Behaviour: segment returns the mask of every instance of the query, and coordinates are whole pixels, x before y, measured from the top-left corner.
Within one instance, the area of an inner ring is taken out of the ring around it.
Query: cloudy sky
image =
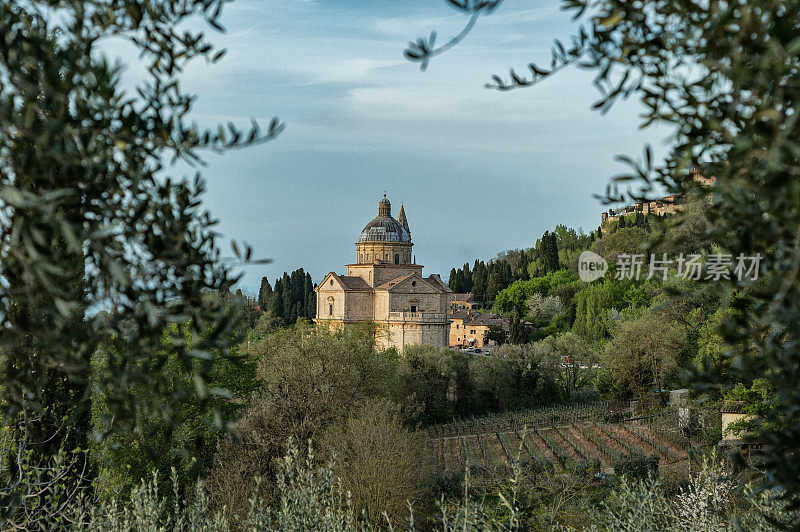
[[[522,71],[530,60],[548,62],[551,39],[568,37],[574,28],[556,0],[507,0],[493,15],[483,18],[464,42],[434,60],[426,73],[404,59],[402,52],[408,41],[437,29],[440,43],[459,31],[467,19],[440,0],[239,0],[227,7],[222,21],[228,31],[212,40],[229,51],[225,59],[213,67],[199,62],[185,73],[186,86],[199,95],[195,117],[202,124],[231,120],[246,124],[252,116],[264,122],[277,115],[288,127],[278,140],[245,150],[207,158],[208,207],[221,221],[221,233],[252,244],[256,256],[273,258],[274,264],[246,268],[243,286],[257,286],[263,274],[273,280],[283,272],[303,266],[317,281],[329,270],[339,271],[355,257],[354,244],[362,227],[377,214],[377,202],[386,190],[395,215],[403,202],[411,228],[417,262],[426,266],[426,273],[448,274],[451,268],[477,258],[490,259],[501,250],[531,246],[543,231],[559,223],[586,230],[597,227],[603,207],[592,195],[603,191],[609,177],[625,169],[612,159],[617,152],[638,156],[645,141],[660,145],[666,132],[637,131],[639,106],[627,102],[604,117],[589,109],[597,97],[589,72],[571,68],[533,88],[503,94],[482,87],[493,73],[504,73],[511,65]]]

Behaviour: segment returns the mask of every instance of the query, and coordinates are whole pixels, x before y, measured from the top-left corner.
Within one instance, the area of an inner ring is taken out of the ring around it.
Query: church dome
[[[398,222],[390,216],[386,217],[380,216],[372,220],[362,231],[359,238],[359,242],[377,241],[378,242],[411,242],[411,238],[409,232]]]
[[[379,203],[379,215],[366,225],[359,237],[359,242],[411,242],[411,238],[409,230],[391,216],[391,205],[385,194]]]

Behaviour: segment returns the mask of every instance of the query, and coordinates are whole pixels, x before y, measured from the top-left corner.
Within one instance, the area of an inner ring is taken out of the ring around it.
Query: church
[[[349,323],[373,322],[377,325],[376,342],[379,348],[395,347],[401,354],[405,346],[413,344],[426,344],[441,348],[449,346],[449,309],[452,292],[438,275],[422,276],[423,266],[415,263],[409,226],[402,204],[396,220],[391,214],[391,205],[385,194],[378,204],[378,215],[364,227],[357,241],[355,262],[346,266],[347,274],[328,273],[316,288],[317,306],[316,324],[333,328]]]

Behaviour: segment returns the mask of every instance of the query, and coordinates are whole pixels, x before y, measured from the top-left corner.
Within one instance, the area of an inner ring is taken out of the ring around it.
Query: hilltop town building
[[[622,218],[630,215],[634,215],[638,212],[645,216],[649,215],[662,216],[670,214],[675,214],[683,209],[686,199],[684,195],[670,195],[657,200],[645,202],[640,202],[614,210],[610,210],[601,214],[601,232],[604,233],[608,230],[608,224],[618,221]],[[707,187],[715,182],[715,177],[711,176],[706,176],[700,169],[694,168],[691,173],[692,179],[703,186]]]
[[[449,338],[449,324],[448,313],[452,291],[442,281],[438,275],[422,276],[423,266],[416,264],[412,252],[411,232],[402,205],[396,220],[391,215],[391,205],[385,194],[378,204],[378,216],[365,226],[356,243],[356,262],[346,266],[347,274],[328,273],[317,287],[317,315],[315,321],[319,325],[334,328],[345,324],[371,321],[377,325],[376,343],[380,348],[396,347],[401,353],[406,345],[426,344],[438,347],[447,347]]]

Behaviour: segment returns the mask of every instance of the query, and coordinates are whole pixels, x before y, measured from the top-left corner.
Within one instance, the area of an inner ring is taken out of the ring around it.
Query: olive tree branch
[[[567,49],[561,41],[556,39],[551,50],[551,60],[549,68],[544,68],[534,63],[529,64],[530,77],[518,74],[512,67],[509,71],[509,81],[504,80],[500,75],[493,75],[490,82],[486,83],[484,87],[501,91],[506,91],[533,86],[563,69],[579,61],[590,44],[590,36],[582,25],[578,34],[572,37],[572,45]]]
[[[474,27],[479,17],[483,14],[489,14],[501,4],[503,0],[447,0],[450,5],[471,16],[460,33],[438,48],[434,47],[437,35],[434,30],[427,39],[423,37],[418,38],[416,42],[411,41],[404,52],[405,57],[412,62],[419,62],[421,71],[426,70],[431,58],[443,53],[462,41]]]

